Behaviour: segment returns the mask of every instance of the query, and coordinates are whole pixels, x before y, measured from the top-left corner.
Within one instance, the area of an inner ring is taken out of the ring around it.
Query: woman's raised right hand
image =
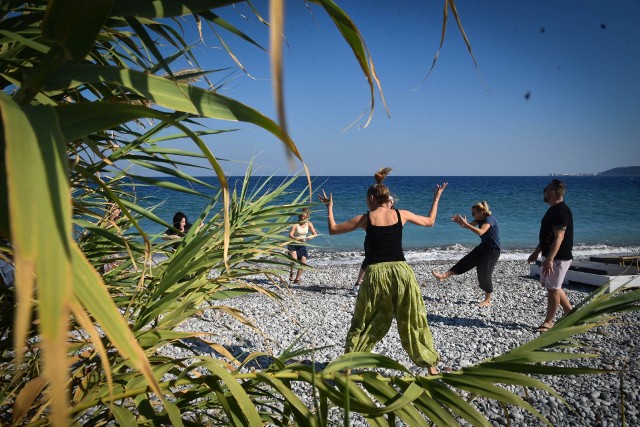
[[[436,188],[433,189],[434,195],[434,199],[438,199],[441,195],[445,188],[447,187],[448,183],[449,182],[445,182],[441,184],[436,184]]]

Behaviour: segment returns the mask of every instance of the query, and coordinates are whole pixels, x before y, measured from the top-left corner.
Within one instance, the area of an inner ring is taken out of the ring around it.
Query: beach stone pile
[[[286,348],[316,348],[315,354],[304,356],[297,361],[317,364],[319,369],[343,354],[345,340],[355,302],[353,288],[360,263],[325,266],[304,273],[302,285],[291,285],[284,277],[277,287],[265,279],[256,278],[255,282],[282,295],[281,301],[257,293],[220,303],[241,310],[257,329],[248,327],[221,310],[209,310],[183,324],[181,329],[209,333],[208,340],[222,345],[240,361],[255,351],[279,356]],[[441,355],[440,369],[450,368],[456,370],[477,364],[484,360],[504,353],[536,337],[534,330],[544,319],[546,308],[546,292],[535,279],[529,277],[529,265],[524,261],[499,261],[494,274],[494,296],[492,307],[482,308],[477,305],[484,295],[477,285],[475,270],[440,283],[433,278],[431,270],[445,271],[452,264],[439,261],[410,262],[420,284],[436,349]],[[610,370],[607,374],[561,377],[539,377],[557,391],[573,409],[546,392],[505,386],[527,400],[555,425],[615,426],[622,425],[623,412],[627,426],[640,425],[640,393],[638,389],[640,382],[640,316],[636,313],[628,313],[621,316],[619,321],[580,336],[583,353],[599,353],[600,358],[563,362],[561,366],[592,367]],[[544,424],[524,409],[509,407],[507,413],[498,402],[475,397],[473,404],[495,425],[535,426]],[[388,334],[372,351],[396,360],[416,374],[427,375],[426,368],[415,367],[402,347],[394,322]],[[209,347],[194,343],[190,349],[173,347],[163,350],[177,357],[208,353],[222,358]],[[579,302],[595,289],[588,286],[570,285],[564,288],[572,304]],[[259,357],[252,366],[265,369],[270,363],[270,357]],[[343,414],[336,407],[329,413],[332,422],[341,423]],[[365,421],[357,414],[351,414],[352,425],[364,425]],[[306,390],[298,390],[303,396]]]

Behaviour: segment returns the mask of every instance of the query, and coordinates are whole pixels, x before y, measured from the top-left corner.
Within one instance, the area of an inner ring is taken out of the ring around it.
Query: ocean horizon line
[[[408,178],[425,177],[429,178],[450,177],[471,178],[475,177],[488,178],[507,178],[511,177],[518,178],[560,177],[589,177],[610,178],[613,176],[600,175],[600,172],[590,173],[554,173],[531,175],[497,175],[493,174],[489,175],[410,175],[390,174],[387,179],[395,177],[398,178]],[[251,177],[258,178],[281,178],[306,177],[302,174],[293,173],[284,175],[268,174],[252,174]],[[319,174],[317,175],[310,175],[311,178],[322,177],[322,178],[329,177],[343,178],[354,177],[373,177],[373,174],[369,174],[351,175],[347,174],[343,175],[325,175]],[[164,175],[143,175],[147,178],[162,179],[160,178],[181,179],[176,177]],[[205,178],[218,178],[215,174],[211,175],[193,175],[193,177],[198,179]],[[640,177],[635,175],[621,175],[614,177],[621,178],[631,178]],[[246,175],[226,175],[227,178],[244,178]]]

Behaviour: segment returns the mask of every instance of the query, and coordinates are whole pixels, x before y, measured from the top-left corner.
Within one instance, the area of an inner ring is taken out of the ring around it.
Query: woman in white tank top
[[[293,260],[298,261],[305,265],[308,257],[307,249],[304,243],[308,240],[318,235],[313,225],[309,220],[309,209],[303,209],[302,213],[298,216],[299,220],[298,224],[293,225],[289,234],[290,238],[300,243],[301,244],[292,244],[288,245],[288,249]],[[290,276],[289,280],[296,284],[301,283],[301,277],[304,269],[298,268],[294,278],[294,263],[291,263]]]

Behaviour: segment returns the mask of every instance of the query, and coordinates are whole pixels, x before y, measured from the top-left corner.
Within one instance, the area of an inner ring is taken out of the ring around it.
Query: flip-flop
[[[544,325],[546,324],[542,324],[533,331],[539,333],[544,333],[548,331],[551,327],[547,326]]]

